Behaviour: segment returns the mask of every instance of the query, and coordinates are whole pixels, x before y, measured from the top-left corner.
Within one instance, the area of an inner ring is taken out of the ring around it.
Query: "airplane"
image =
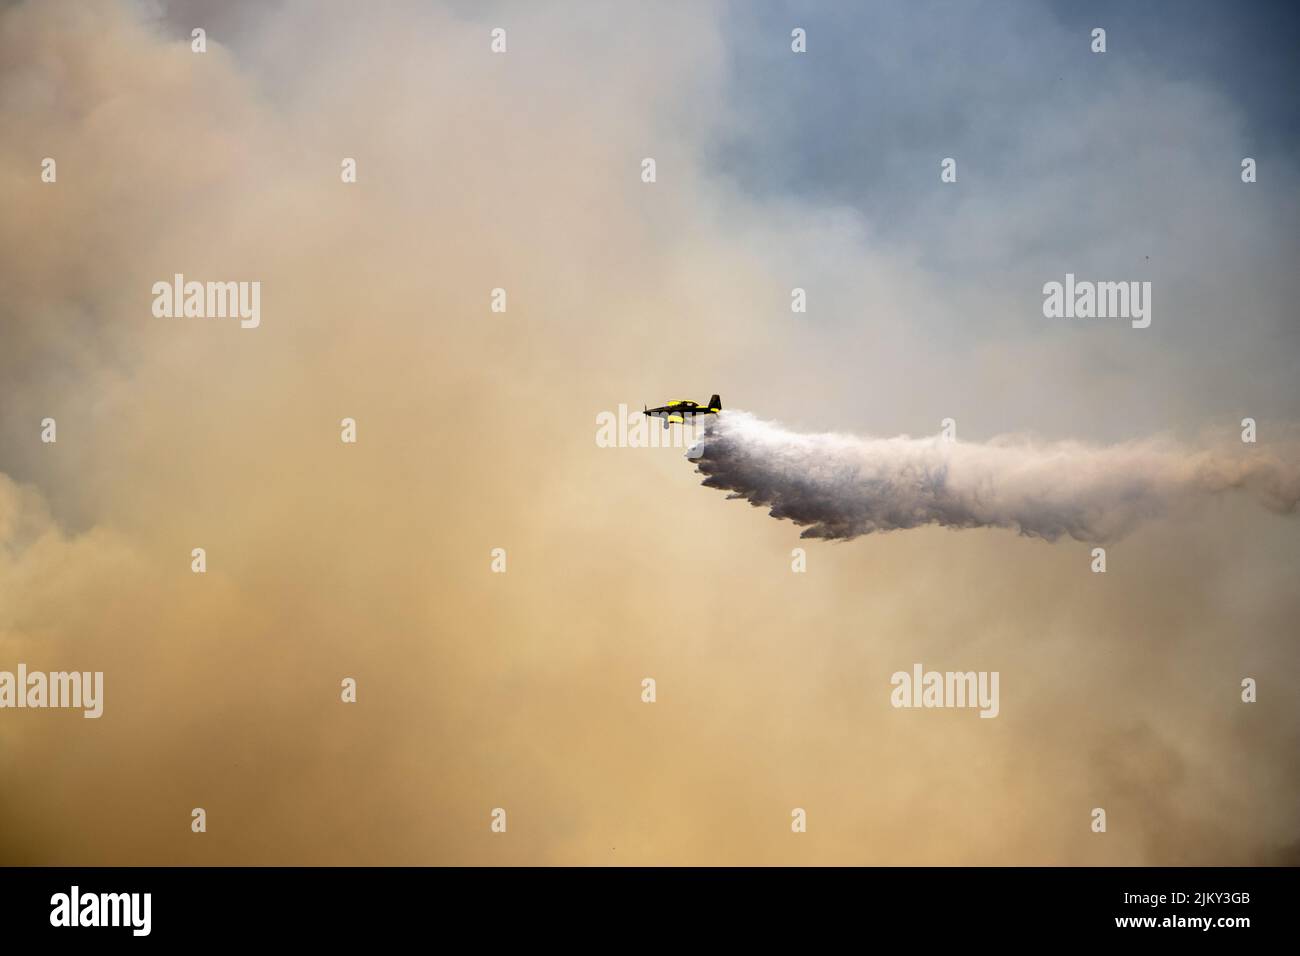
[[[684,424],[687,417],[693,419],[698,415],[716,414],[721,411],[721,404],[720,395],[714,394],[706,405],[702,406],[693,401],[686,400],[672,401],[663,406],[652,409],[643,407],[643,414],[649,417],[659,417],[663,422],[663,426],[666,430],[672,423]]]

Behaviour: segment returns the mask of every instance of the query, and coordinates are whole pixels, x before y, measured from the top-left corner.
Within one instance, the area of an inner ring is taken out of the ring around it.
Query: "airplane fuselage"
[[[688,400],[682,400],[670,402],[663,406],[643,409],[643,414],[649,417],[662,419],[665,428],[672,423],[684,423],[688,418],[693,420],[696,416],[717,414],[721,409],[720,397],[714,395],[709,403],[704,405]]]

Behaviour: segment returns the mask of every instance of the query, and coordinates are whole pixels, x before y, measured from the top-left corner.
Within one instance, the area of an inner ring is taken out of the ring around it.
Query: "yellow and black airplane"
[[[715,394],[710,399],[706,406],[702,406],[693,401],[688,400],[672,401],[663,406],[652,409],[643,407],[643,414],[652,418],[656,417],[661,418],[665,429],[672,423],[684,423],[687,418],[693,419],[699,415],[716,414],[721,411],[721,405],[720,396]]]

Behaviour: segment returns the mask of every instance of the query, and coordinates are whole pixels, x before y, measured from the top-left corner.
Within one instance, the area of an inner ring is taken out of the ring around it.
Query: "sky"
[[[798,528],[706,486],[679,448],[600,447],[600,413],[707,395],[797,432],[932,437],[952,418],[959,443],[1010,437],[1105,444],[1159,439],[1271,455],[1297,436],[1296,11],[1268,3],[534,4],[108,2],[0,5],[0,669],[104,671],[104,714],[0,709],[0,862],[36,864],[1045,864],[1248,864],[1297,862],[1299,525],[1233,494],[1153,519],[1107,547],[1107,573],[1093,573],[1090,542],[1025,538],[1011,529],[910,528],[838,542],[801,540]],[[914,665],[1001,673],[1000,714],[892,708],[890,676]],[[1152,323],[1044,317],[1042,286],[1065,277],[1151,282]],[[154,316],[152,286],[174,276],[261,283],[261,323]],[[1258,445],[1239,444],[1242,418],[1257,421]],[[1107,52],[1090,52],[1092,28],[1107,29]],[[1257,182],[1241,182],[1242,157],[1257,160]],[[1260,682],[1255,704],[1240,700],[1245,677]],[[791,809],[807,811],[807,833],[791,832]],[[806,290],[807,312],[791,312],[791,289]]]

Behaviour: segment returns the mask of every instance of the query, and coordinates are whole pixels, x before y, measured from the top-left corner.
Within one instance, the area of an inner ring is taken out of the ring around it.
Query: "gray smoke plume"
[[[1167,440],[1149,440],[1102,447],[1075,442],[1035,443],[1019,438],[999,438],[983,444],[949,441],[941,437],[872,439],[839,434],[796,434],[743,411],[722,412],[690,454],[708,487],[719,488],[805,528],[801,537],[848,540],[869,533],[936,524],[954,528],[1000,527],[1052,541],[1065,533],[1081,541],[1106,542],[1127,533],[1139,522],[1192,504],[1197,497],[1241,488],[1275,512],[1292,513],[1300,500],[1300,467],[1295,456],[1286,462],[1252,444],[1233,451],[1190,450]]]

